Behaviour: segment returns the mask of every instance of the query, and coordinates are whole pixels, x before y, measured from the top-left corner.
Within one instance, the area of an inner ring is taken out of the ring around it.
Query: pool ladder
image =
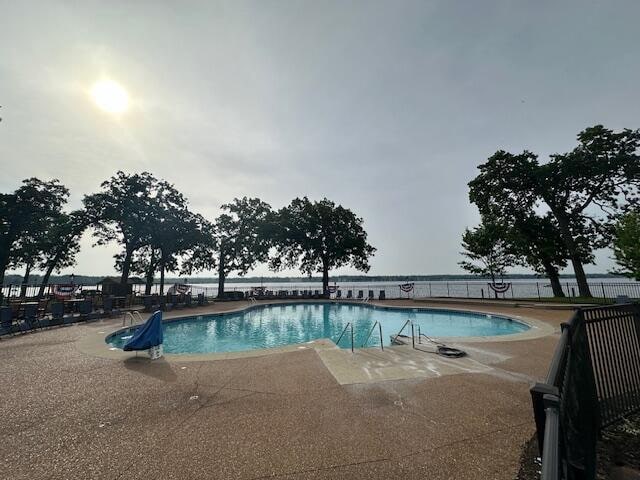
[[[139,323],[143,323],[144,321],[142,317],[138,311],[128,311],[123,314],[122,323],[122,327],[126,326],[127,318],[130,322],[130,325],[133,325],[136,321]]]
[[[345,326],[342,332],[335,343],[338,347],[340,341],[349,327],[350,327],[351,339],[351,351],[353,354],[354,350],[354,335],[353,324],[349,321]]]
[[[385,351],[384,350],[381,323],[377,320],[372,326],[365,340],[362,345],[361,348],[365,347],[374,330],[377,324],[378,327],[380,340],[380,344],[381,350]]]
[[[411,331],[412,347],[415,348],[415,335],[414,324],[412,320],[408,319],[404,324],[402,327],[393,338],[391,342],[391,346],[395,344],[397,339],[401,334],[403,332],[407,325],[411,325]]]

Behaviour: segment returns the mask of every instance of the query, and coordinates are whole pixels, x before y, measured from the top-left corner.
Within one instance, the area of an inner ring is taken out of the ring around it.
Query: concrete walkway
[[[558,336],[554,334],[536,339],[467,344],[473,363],[446,367],[459,370],[452,374],[442,374],[443,366],[438,367],[439,374],[402,380],[340,382],[330,362],[320,357],[332,350],[307,349],[255,357],[189,362],[149,361],[141,357],[112,359],[84,354],[77,346],[85,337],[119,324],[117,320],[47,330],[0,340],[0,384],[3,412],[0,424],[0,478],[199,479],[271,478],[302,479],[351,478],[512,479],[517,471],[521,445],[534,433],[528,389],[531,381],[544,375]],[[533,317],[556,328],[572,314],[567,311],[489,307],[492,312]],[[209,307],[216,312],[234,307],[233,303]],[[389,353],[399,357],[416,355],[400,349]],[[363,351],[357,355],[374,357],[383,353]]]

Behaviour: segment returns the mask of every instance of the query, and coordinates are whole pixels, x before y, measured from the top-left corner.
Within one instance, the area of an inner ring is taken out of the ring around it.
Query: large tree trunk
[[[125,255],[122,265],[122,270],[120,282],[122,284],[126,284],[129,276],[131,263],[133,255],[134,250],[131,246],[126,246]]]
[[[223,298],[224,294],[225,282],[225,269],[224,256],[222,252],[220,252],[220,258],[218,264],[218,295],[217,293],[218,298]]]
[[[323,293],[326,294],[328,293],[329,285],[329,268],[326,261],[325,263],[323,260],[322,275],[322,279]]]
[[[579,293],[581,297],[592,297],[587,280],[582,261],[575,242],[569,227],[568,220],[560,213],[553,211],[558,223],[562,239],[566,246],[570,255],[570,260],[572,264],[578,287]]]
[[[561,286],[559,274],[558,269],[553,266],[550,262],[542,261],[545,271],[546,275],[549,279],[554,297],[565,297],[564,293]]]
[[[155,249],[152,249],[151,254],[149,266],[146,272],[145,283],[145,295],[150,295],[152,290],[154,275],[156,267],[155,262]]]
[[[58,260],[58,254],[48,263],[47,269],[40,285],[38,294],[38,298],[42,298],[44,296],[44,292],[48,284],[51,275],[57,264]]]
[[[165,265],[164,258],[162,258],[160,262],[160,295],[161,297],[164,293],[165,270]]]
[[[21,286],[20,297],[25,297],[26,295],[27,290],[27,286],[29,279],[32,266],[29,262],[26,265],[25,273],[24,273]]]
[[[9,252],[2,249],[0,249],[0,300],[2,297],[2,288],[4,284],[5,273],[9,262]]]

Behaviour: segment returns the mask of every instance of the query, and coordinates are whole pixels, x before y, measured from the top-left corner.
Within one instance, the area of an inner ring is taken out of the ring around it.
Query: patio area
[[[534,433],[529,385],[546,373],[558,334],[523,340],[463,344],[475,366],[471,370],[454,366],[459,360],[444,360],[452,365],[400,380],[342,381],[323,355],[331,355],[332,349],[307,349],[257,356],[195,361],[158,360],[153,363],[142,357],[110,358],[88,354],[81,344],[86,338],[119,326],[121,319],[110,319],[4,338],[0,341],[0,374],[4,412],[0,433],[3,447],[0,478],[97,478],[101,479],[134,478],[247,478],[399,478],[514,479],[522,446]],[[572,314],[569,310],[460,305],[464,308],[533,318],[553,327],[553,331]],[[212,305],[196,312],[229,310],[239,305],[235,302]],[[383,353],[357,352],[351,360],[357,363],[359,357]],[[402,348],[388,352],[402,359]],[[385,303],[415,305],[412,301]],[[189,314],[185,309],[172,315]]]

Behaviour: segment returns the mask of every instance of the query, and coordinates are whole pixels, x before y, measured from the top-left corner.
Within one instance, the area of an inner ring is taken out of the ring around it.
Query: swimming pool
[[[356,348],[361,348],[369,332],[377,320],[381,323],[384,346],[390,345],[390,335],[395,335],[409,319],[420,328],[421,332],[432,337],[456,337],[505,335],[523,332],[531,328],[526,324],[500,316],[438,309],[392,308],[361,304],[326,302],[260,305],[238,312],[192,316],[169,321],[163,324],[165,353],[186,354],[221,352],[231,352],[278,347],[326,338],[336,341],[349,321],[354,325],[354,343]],[[125,329],[106,337],[106,342],[113,347],[120,348],[133,333],[133,329]],[[365,346],[378,346],[381,338],[376,327]],[[350,328],[337,345],[342,348],[351,348]],[[410,335],[408,327],[403,333]]]

